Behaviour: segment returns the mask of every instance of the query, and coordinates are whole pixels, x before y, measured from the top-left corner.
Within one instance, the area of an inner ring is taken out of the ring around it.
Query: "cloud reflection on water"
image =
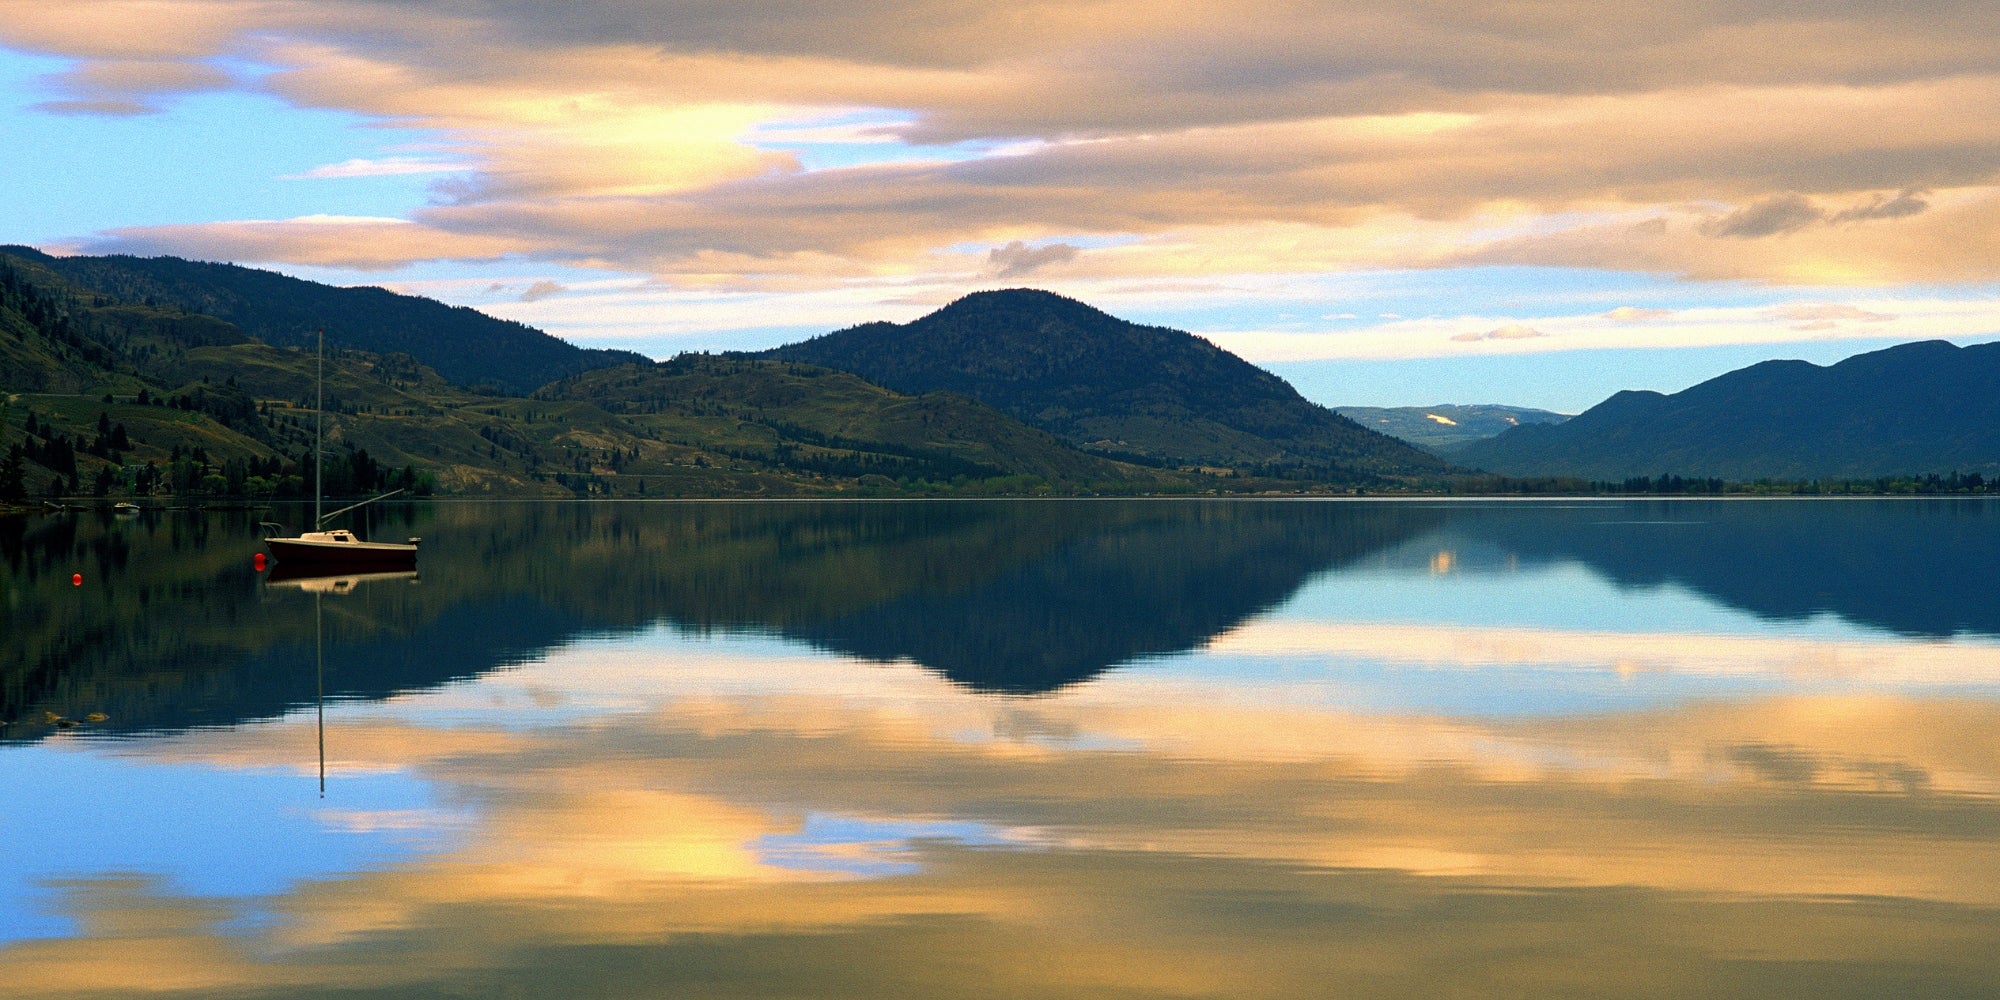
[[[221,934],[236,905],[117,875],[68,882],[61,899],[84,933],[0,949],[0,973],[31,995],[117,995],[139,986],[291,994],[481,988],[534,966],[525,996],[812,984],[818,995],[936,992],[948,982],[967,995],[1227,992],[1305,996],[1308,982],[1388,995],[1560,978],[1582,991],[1786,993],[1814,983],[1838,993],[1833,966],[1867,981],[1920,959],[1932,986],[1989,975],[2000,913],[2000,752],[1993,744],[2000,708],[1990,697],[1940,696],[1916,668],[1871,675],[1864,690],[1692,701],[1656,710],[1532,719],[1348,711],[1328,701],[1340,671],[1251,685],[1140,667],[1051,698],[975,697],[926,671],[661,634],[579,643],[512,672],[379,705],[342,705],[328,733],[336,794],[353,773],[406,772],[475,819],[451,847],[383,866],[299,883],[260,904],[274,917],[248,933]],[[1797,673],[1830,662],[1838,679],[1927,656],[1961,683],[1992,678],[1993,649],[1939,646],[1901,658],[1862,643],[1635,635],[1649,671]],[[1434,668],[1601,669],[1622,638],[1600,634],[1483,635],[1467,633],[1405,654]],[[282,722],[97,747],[96,753],[228,770],[263,768],[306,752],[310,722]],[[1216,641],[1214,650],[1368,656],[1397,649],[1393,629],[1253,625]],[[1562,957],[1521,970],[1504,957],[1527,947]],[[532,707],[548,689],[593,711]],[[858,864],[797,864],[795,845]]]
[[[204,891],[135,853],[71,866],[49,892],[75,934],[0,944],[0,978],[22,997],[115,996],[170,990],[247,995],[1166,996],[1778,996],[1981,995],[2000,971],[2000,646],[1986,638],[1920,639],[1869,626],[1775,621],[1715,604],[1704,588],[1598,587],[1580,561],[1516,546],[1459,546],[1451,575],[1395,578],[1403,549],[1359,549],[1280,609],[1199,617],[1232,625],[1197,645],[1128,643],[1163,650],[1033,696],[980,693],[918,661],[831,654],[818,625],[744,631],[725,624],[783,568],[830,601],[868,549],[837,545],[846,573],[746,561],[758,574],[688,576],[681,605],[722,609],[587,633],[504,664],[329,706],[329,799],[303,814],[335,838],[413,838],[414,850],[348,854],[250,891]],[[90,761],[116,795],[120,768],[309,788],[315,763],[313,716],[295,710],[278,718],[111,741],[66,734],[1,748],[5,765],[63,756]],[[185,833],[162,811],[134,808],[102,818],[137,843]],[[1263,553],[1316,510],[1271,506],[1248,551]],[[1555,513],[1467,508],[1496,534]],[[259,825],[266,796],[203,806],[236,824]],[[59,835],[76,817],[54,808],[5,817]],[[1399,545],[1421,521],[1358,520]],[[1569,628],[1524,604],[1617,622]],[[352,610],[406,615],[403,590]],[[1189,533],[1160,533],[1147,553],[1171,552]],[[1690,554],[1686,579],[1723,579]]]

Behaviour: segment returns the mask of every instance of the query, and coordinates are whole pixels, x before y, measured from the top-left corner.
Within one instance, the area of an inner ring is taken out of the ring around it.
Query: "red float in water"
[[[71,580],[73,586],[81,586],[83,581],[83,576],[79,573],[73,573]]]
[[[262,572],[266,569],[267,563],[267,559],[266,554],[260,552],[255,554],[253,558],[253,564],[255,571]]]

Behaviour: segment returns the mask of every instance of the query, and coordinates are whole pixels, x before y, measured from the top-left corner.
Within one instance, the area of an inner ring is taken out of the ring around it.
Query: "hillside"
[[[1121,463],[1083,452],[972,399],[947,393],[905,396],[850,375],[799,363],[695,357],[601,369],[552,382],[532,397],[503,397],[458,386],[412,356],[334,347],[326,357],[326,492],[349,497],[397,487],[472,496],[796,496],[1189,491],[1209,478]],[[32,262],[0,260],[0,500],[26,496],[300,497],[310,494],[318,358],[300,347],[267,345],[222,319],[89,291]],[[1229,485],[1256,489],[1255,479]]]
[[[974,401],[945,394],[905,397],[845,374],[803,365],[691,357],[663,364],[608,369],[554,384],[534,398],[491,397],[452,387],[427,369],[346,350],[328,359],[326,489],[337,496],[403,486],[474,496],[787,496],[869,494],[1185,491],[1190,477],[1091,456]],[[194,349],[161,368],[179,388],[141,396],[15,394],[0,442],[26,444],[28,492],[40,495],[218,494],[280,497],[309,495],[314,355],[254,343]]]
[[[324,328],[329,344],[381,354],[406,353],[458,385],[488,387],[514,394],[527,394],[550,381],[586,370],[649,360],[632,352],[584,349],[523,324],[494,318],[474,310],[372,287],[342,288],[235,265],[191,261],[170,257],[54,257],[26,247],[0,245],[0,258],[26,274],[45,272],[83,292],[117,301],[129,308],[195,314],[228,324],[242,337],[255,338],[273,346],[311,346],[315,330]]]
[[[1555,424],[1570,418],[1566,415],[1539,409],[1491,404],[1470,405],[1441,404],[1427,407],[1381,407],[1343,406],[1333,408],[1339,413],[1365,427],[1436,452],[1500,434],[1516,426],[1527,424]]]
[[[1402,442],[1380,435],[1300,396],[1288,383],[1199,338],[1177,330],[1128,323],[1076,301],[1042,291],[1018,289],[971,294],[909,324],[870,323],[754,355],[839,368],[903,393],[955,392],[979,400],[1090,451],[1170,466],[1222,467],[1248,474],[1363,482],[1444,473],[1447,464]]]
[[[1186,477],[1089,455],[972,399],[948,393],[905,396],[845,373],[806,364],[685,354],[662,364],[595,371],[550,385],[536,399],[589,403],[656,441],[685,449],[697,441],[708,453],[800,471],[881,481],[1013,480],[1019,488],[1057,487],[1063,490],[1128,490],[1137,485],[1168,489],[1187,486]]]
[[[1994,475],[2000,466],[2000,342],[1961,348],[1942,341],[1927,341],[1859,355],[1825,367],[1802,361],[1770,361],[1737,370],[1671,395],[1640,391],[1621,392],[1563,424],[1520,427],[1449,452],[1460,463],[1513,476],[1569,475],[1602,480],[1666,473],[1727,479],[1865,477],[1959,471]]]
[[[1046,378],[1026,390],[1057,393],[1079,415],[1066,426],[1099,431],[1095,453],[960,391],[903,390],[802,361],[697,355],[581,370],[510,396],[463,384],[411,352],[365,350],[327,338],[325,492],[337,497],[397,488],[475,496],[783,496],[1257,492],[1388,481],[1440,462],[1304,402],[1282,382],[1189,335],[1133,326],[1053,296],[1026,293],[1090,327],[1054,322],[1056,371],[1122,371],[1113,358],[1144,358],[1140,378],[1097,378],[1107,389]],[[176,261],[0,255],[0,502],[27,497],[301,497],[312,491],[317,356],[295,343],[272,343],[238,324],[294,314],[299,302],[352,292],[240,268]],[[513,325],[483,320],[439,338],[462,357],[505,357],[521,331],[573,352],[569,345]],[[466,311],[412,299],[404,318]],[[279,307],[258,297],[283,294],[295,300]],[[1105,333],[1124,337],[1131,349],[1113,349]],[[1193,441],[1208,450],[1161,452]],[[1219,418],[1192,408],[1221,406]],[[1126,436],[1102,437],[1116,423]]]

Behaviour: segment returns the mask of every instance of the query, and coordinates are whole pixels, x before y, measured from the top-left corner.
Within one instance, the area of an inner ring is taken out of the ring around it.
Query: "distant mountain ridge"
[[[1647,391],[1622,391],[1561,425],[1521,427],[1447,452],[1462,464],[1513,476],[1573,476],[1604,480],[1667,473],[1745,481],[1761,478],[1800,479],[1961,472],[2000,473],[2000,342],[1961,348],[1945,341],[1924,341],[1858,355],[1825,367],[1798,360],[1765,362],[1734,371],[1670,395]]]
[[[1527,424],[1554,424],[1570,419],[1568,415],[1540,409],[1492,404],[1441,404],[1425,407],[1390,407],[1336,406],[1336,411],[1363,426],[1436,452],[1500,434],[1516,426]]]
[[[918,394],[945,390],[969,396],[1099,454],[1171,465],[1202,465],[1355,481],[1442,474],[1448,464],[1405,443],[1376,433],[1300,396],[1287,382],[1196,336],[1177,330],[1130,323],[1066,297],[1030,288],[973,293],[908,324],[872,322],[753,355],[814,364],[851,372],[895,391]]]
[[[524,395],[552,381],[589,370],[651,360],[633,352],[581,348],[532,327],[421,297],[404,295],[376,287],[338,287],[231,264],[201,262],[172,257],[90,256],[56,257],[25,246],[0,246],[0,255],[50,271],[76,287],[124,302],[174,308],[226,321],[244,334],[277,347],[311,345],[315,330],[325,329],[329,345],[363,350],[380,355],[406,353],[456,384]]]
[[[1258,491],[1280,484],[1127,464],[1086,452],[978,401],[954,393],[900,394],[849,373],[793,362],[688,354],[664,363],[637,363],[580,372],[511,398],[454,384],[407,353],[374,354],[329,340],[325,369],[326,492],[341,497],[403,487],[460,495],[631,496],[984,495],[1018,493],[1190,492],[1222,486]],[[41,261],[0,254],[0,506],[29,497],[221,496],[292,497],[309,495],[320,394],[316,351],[265,344],[227,321],[147,297],[136,302],[71,282]],[[501,324],[469,330],[472,346]]]

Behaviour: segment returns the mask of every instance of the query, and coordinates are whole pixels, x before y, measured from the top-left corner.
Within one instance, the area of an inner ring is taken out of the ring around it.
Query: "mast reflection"
[[[416,570],[357,573],[351,571],[332,573],[321,567],[279,564],[265,578],[266,585],[273,588],[295,589],[312,594],[314,598],[315,650],[315,691],[316,735],[318,751],[318,792],[323,800],[326,792],[324,608],[323,601],[327,595],[344,596],[365,585],[399,581],[415,584],[421,582]]]

